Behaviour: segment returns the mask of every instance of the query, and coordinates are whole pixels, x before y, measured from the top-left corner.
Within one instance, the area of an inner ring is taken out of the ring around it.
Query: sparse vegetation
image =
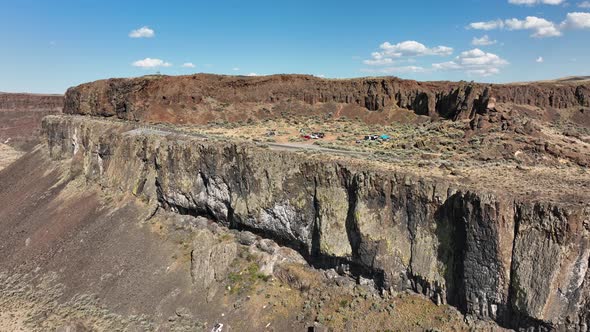
[[[231,294],[243,294],[251,292],[254,289],[258,282],[265,282],[269,281],[270,277],[260,272],[260,266],[255,262],[249,262],[248,265],[237,272],[233,272],[229,273],[228,278],[230,289]]]

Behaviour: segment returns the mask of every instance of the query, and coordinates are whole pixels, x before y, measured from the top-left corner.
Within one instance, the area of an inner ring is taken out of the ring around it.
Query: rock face
[[[63,95],[45,95],[0,93],[0,143],[6,142],[12,146],[20,150],[28,150],[38,143],[38,136],[40,132],[41,119],[47,115],[60,113],[63,107],[64,99]]]
[[[57,111],[61,111],[64,103],[64,95],[47,95],[35,94],[13,93],[0,93],[0,111],[5,110],[34,110]]]
[[[195,236],[193,250],[191,253],[191,275],[194,283],[198,284],[198,287],[209,290],[208,299],[215,295],[216,289],[210,288],[214,281],[222,281],[227,275],[230,265],[237,256],[237,243],[233,241],[226,241],[218,242],[211,232],[204,230],[198,230]]]
[[[132,125],[77,117],[51,116],[44,119],[43,126],[51,156],[56,159],[72,158],[72,172],[84,174],[88,181],[131,193],[153,204],[178,213],[209,217],[229,227],[249,230],[289,245],[304,255],[313,264],[336,267],[347,266],[353,273],[372,278],[381,289],[391,291],[415,290],[440,303],[448,303],[479,319],[492,319],[507,327],[586,331],[590,320],[590,304],[588,263],[590,255],[590,205],[586,204],[555,203],[525,200],[516,195],[500,192],[476,192],[437,180],[419,179],[407,174],[380,171],[288,152],[274,151],[250,145],[206,142],[195,138],[136,128]],[[203,256],[212,257],[212,252],[228,253],[232,250],[211,245]],[[194,264],[207,264],[197,259]]]
[[[242,77],[200,74],[177,77],[153,76],[131,79],[112,79],[85,84],[69,89],[66,95],[65,113],[113,116],[129,120],[170,121],[181,121],[176,117],[182,112],[184,122],[202,123],[211,120],[213,115],[200,112],[206,107],[210,111],[222,111],[231,105],[240,104],[240,109],[248,108],[244,105],[256,103],[267,105],[298,102],[313,107],[323,103],[335,103],[354,106],[366,111],[380,111],[396,108],[412,110],[417,114],[457,120],[471,118],[474,114],[485,110],[490,98],[494,97],[499,103],[510,103],[547,108],[561,109],[579,107],[590,107],[590,86],[586,83],[547,83],[496,85],[461,82],[418,82],[391,77],[383,78],[368,78],[341,80],[331,80],[302,75],[279,75],[263,77]],[[257,117],[264,117],[269,115],[262,111],[251,115]]]

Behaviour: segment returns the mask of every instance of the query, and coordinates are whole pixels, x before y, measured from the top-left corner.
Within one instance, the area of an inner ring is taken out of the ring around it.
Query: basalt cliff
[[[503,326],[517,329],[586,331],[589,321],[590,303],[588,262],[590,258],[590,208],[586,191],[567,203],[524,199],[515,193],[487,190],[475,190],[439,179],[417,178],[413,175],[355,166],[344,162],[329,162],[321,158],[242,144],[208,142],[198,138],[139,127],[126,123],[112,123],[80,117],[47,117],[43,125],[51,158],[72,160],[72,169],[82,174],[88,181],[135,195],[154,207],[185,215],[208,217],[227,227],[250,231],[275,240],[298,251],[312,264],[324,268],[346,267],[350,272],[375,280],[376,287],[387,292],[398,292],[409,289],[425,295],[438,304],[452,304],[471,317],[494,320]]]
[[[234,77],[199,74],[179,77],[154,76],[98,81],[69,89],[64,98],[40,99],[39,105],[57,112],[62,101],[65,114],[48,115],[42,120],[41,143],[0,171],[0,266],[0,329],[45,331],[128,330],[147,331],[244,330],[397,330],[422,331],[449,330],[588,331],[590,322],[590,172],[590,85],[585,81],[563,81],[502,85],[461,82],[419,82],[388,78],[330,80],[301,75],[278,75],[266,77]],[[329,145],[313,144],[299,135],[306,125],[338,128],[324,138]],[[376,126],[392,131],[394,138],[363,142],[354,129]],[[238,127],[247,125],[245,132],[261,129],[265,140],[234,134]],[[14,96],[2,102],[10,108],[29,108]],[[282,129],[293,141],[276,141],[265,134],[280,136]],[[271,129],[283,118],[291,128]]]
[[[472,118],[478,113],[484,112],[490,103],[508,103],[543,108],[549,117],[557,109],[577,109],[590,107],[590,84],[586,81],[499,85],[462,82],[421,82],[392,78],[374,78],[331,80],[302,75],[279,75],[260,77],[241,77],[198,74],[191,76],[173,77],[153,76],[131,79],[111,79],[78,86],[67,91],[65,105],[65,113],[118,117],[122,119],[157,122],[190,123],[203,123],[221,118],[228,120],[280,116],[291,111],[301,115],[312,115],[322,111],[321,104],[334,103],[349,106],[344,112],[347,116],[365,118],[377,122],[387,121],[387,114],[367,115],[366,111],[385,111],[398,108],[411,110],[417,114],[454,120]]]

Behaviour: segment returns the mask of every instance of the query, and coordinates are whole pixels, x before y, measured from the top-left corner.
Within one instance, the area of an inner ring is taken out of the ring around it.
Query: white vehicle
[[[375,135],[366,135],[364,139],[367,140],[371,141],[375,141],[378,140],[379,136]]]
[[[212,332],[222,332],[223,328],[224,325],[221,323],[217,323],[213,328],[211,331]]]

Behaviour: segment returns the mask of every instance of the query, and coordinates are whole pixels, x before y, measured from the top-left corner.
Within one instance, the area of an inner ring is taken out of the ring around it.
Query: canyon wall
[[[55,111],[57,112],[62,110],[64,102],[64,95],[49,95],[37,94],[15,93],[0,93],[0,111],[13,110],[22,110]]]
[[[28,94],[6,93],[0,93],[0,143],[6,143],[20,150],[29,150],[39,142],[38,138],[41,126],[41,121],[44,116],[61,112],[64,104],[64,95],[44,95]]]
[[[228,105],[241,104],[239,111],[244,112],[249,108],[243,104],[262,104],[266,106],[287,103],[291,109],[294,102],[310,106],[331,102],[358,107],[357,113],[360,117],[363,111],[381,111],[395,108],[411,110],[417,114],[456,120],[470,118],[476,113],[485,110],[492,97],[498,102],[559,109],[590,107],[590,83],[540,83],[499,85],[462,82],[420,82],[389,77],[334,80],[302,75],[277,75],[261,77],[244,77],[198,74],[190,76],[171,77],[165,76],[149,76],[131,79],[111,79],[85,84],[69,89],[66,95],[65,112],[72,114],[87,114],[103,116],[116,116],[123,119],[157,121],[171,117],[170,113],[186,112],[184,122],[203,123],[212,116],[205,116],[197,111],[207,107],[209,111],[223,111]],[[305,107],[296,107],[296,113]],[[264,109],[270,113],[274,110]]]
[[[72,159],[71,171],[100,184],[107,190],[118,190],[132,194],[149,203],[153,209],[161,208],[178,213],[209,217],[228,227],[253,231],[296,249],[317,267],[333,267],[343,272],[371,278],[382,291],[412,290],[424,294],[437,303],[448,303],[477,319],[492,319],[507,327],[525,329],[587,331],[590,320],[590,304],[588,263],[590,258],[590,205],[531,201],[508,193],[474,191],[436,179],[419,179],[412,175],[352,165],[345,161],[327,161],[312,155],[272,150],[247,144],[211,142],[192,137],[168,133],[135,125],[74,116],[49,116],[44,119],[43,128],[50,154],[55,159]],[[72,90],[68,95],[69,111],[73,110]],[[105,103],[104,113],[108,113],[112,104]]]

